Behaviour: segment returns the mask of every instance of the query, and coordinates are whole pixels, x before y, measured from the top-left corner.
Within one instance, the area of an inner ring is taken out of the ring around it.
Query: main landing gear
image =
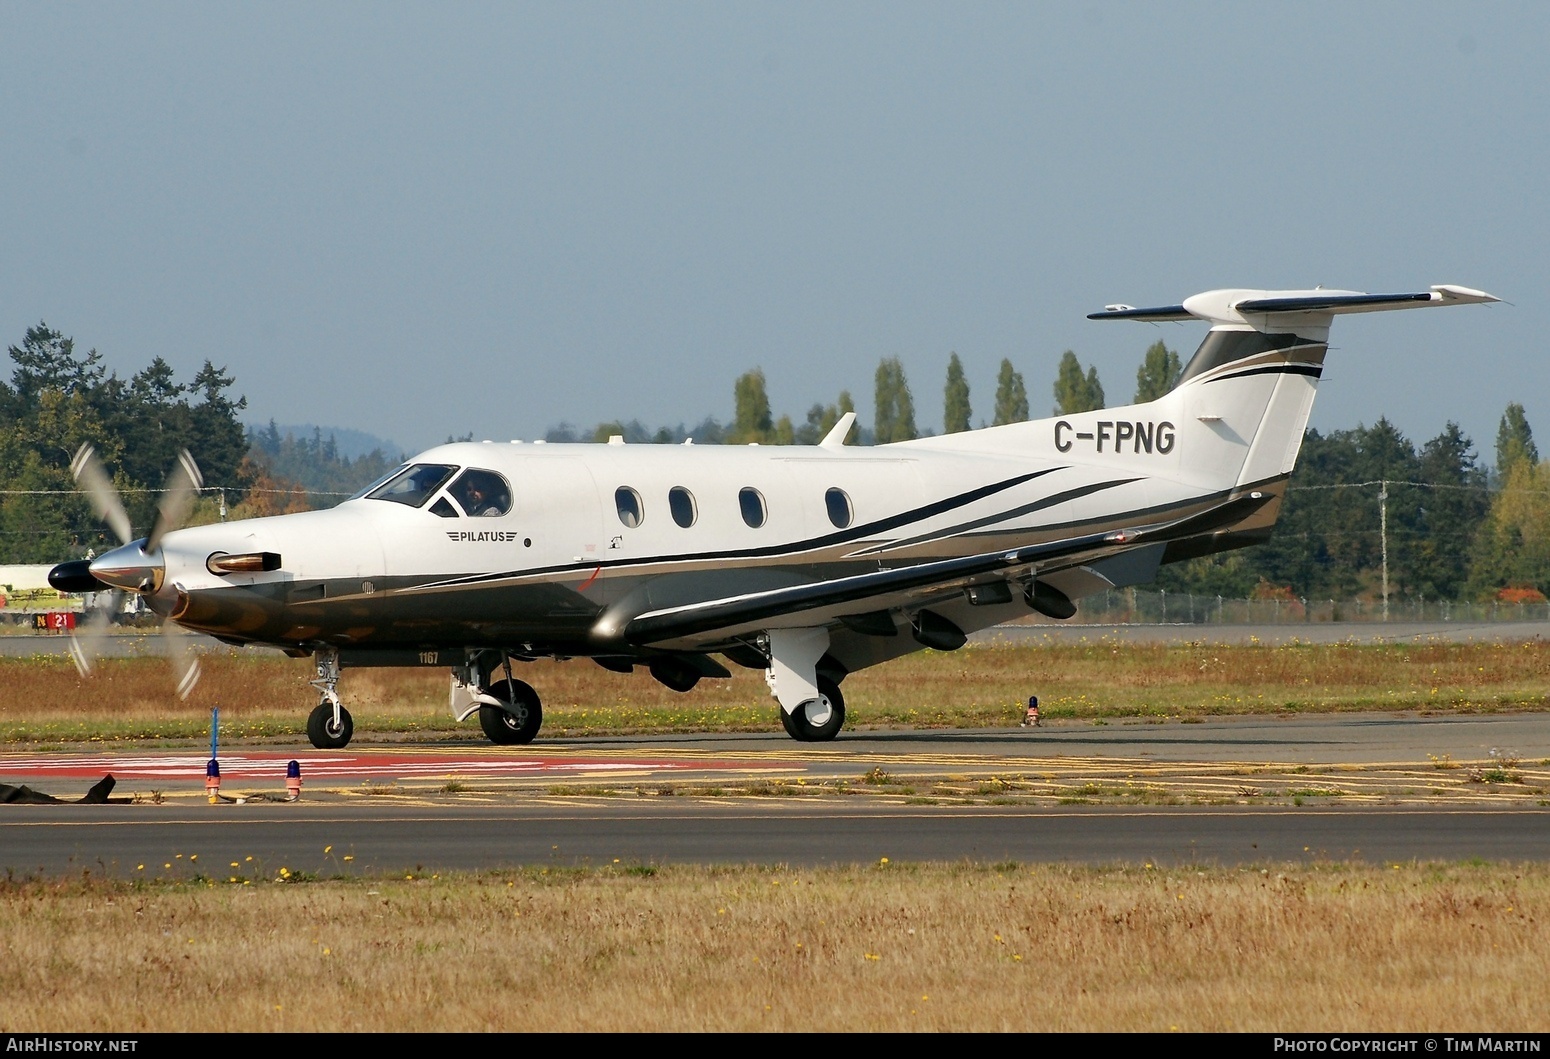
[[[481,702],[479,709],[480,724],[485,734],[493,743],[501,745],[526,744],[536,737],[542,722],[542,710],[539,696],[531,686],[519,680],[505,679],[489,685],[483,694],[501,701],[501,705],[495,706]]]
[[[530,685],[513,677],[510,660],[504,653],[469,649],[464,664],[453,667],[450,705],[455,718],[461,722],[477,711],[482,730],[493,743],[500,745],[527,744],[535,738],[542,724],[542,707],[538,694]]]
[[[833,740],[844,724],[845,706],[837,682],[817,674],[817,664],[829,647],[828,629],[821,628],[770,630],[766,635],[769,659],[766,680],[772,695],[779,701],[782,722],[787,733],[797,741],[814,742]]]
[[[308,717],[307,732],[313,746],[320,749],[341,749],[348,744],[353,734],[353,722],[348,710],[343,707],[336,690],[340,674],[339,653],[336,648],[325,648],[316,652],[315,661],[317,678],[309,683],[320,691],[321,700]]]
[[[844,702],[838,685],[826,678],[819,677],[816,682],[819,693],[817,698],[805,700],[792,710],[780,709],[781,718],[787,734],[799,741],[820,742],[834,739],[843,725],[845,716]]]

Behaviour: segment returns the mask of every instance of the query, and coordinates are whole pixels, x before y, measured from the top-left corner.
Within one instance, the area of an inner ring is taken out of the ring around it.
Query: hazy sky
[[[0,7],[0,343],[13,344],[40,319],[98,350],[122,376],[163,355],[186,382],[206,357],[234,372],[251,421],[310,422],[367,430],[414,449],[454,434],[496,439],[540,437],[551,424],[637,417],[652,426],[731,416],[733,378],[762,366],[777,416],[851,391],[866,422],[879,358],[903,360],[922,426],[940,430],[945,362],[956,350],[968,371],[976,420],[991,417],[995,374],[1003,356],[1025,374],[1035,415],[1049,412],[1057,358],[1067,348],[1098,368],[1111,405],[1130,400],[1142,351],[1160,335],[1188,357],[1204,327],[1086,321],[1104,303],[1165,304],[1213,287],[1339,287],[1391,293],[1448,281],[1483,288],[1516,304],[1365,316],[1338,321],[1312,425],[1331,430],[1388,417],[1419,443],[1457,420],[1490,460],[1503,407],[1521,400],[1544,445],[1550,440],[1550,362],[1540,324],[1550,273],[1546,172],[1550,143],[1550,5],[1542,3],[782,4],[64,4],[9,1]]]

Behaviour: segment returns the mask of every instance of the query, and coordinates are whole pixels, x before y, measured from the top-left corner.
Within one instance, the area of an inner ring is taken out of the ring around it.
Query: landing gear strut
[[[317,678],[309,683],[320,691],[321,701],[309,716],[307,726],[308,738],[317,749],[341,749],[349,743],[353,733],[353,721],[348,711],[343,706],[336,690],[340,674],[339,653],[336,647],[317,650],[315,657]]]
[[[817,665],[829,647],[829,635],[826,629],[820,628],[771,630],[765,634],[769,663],[766,673],[766,680],[772,694],[780,704],[781,719],[786,732],[797,741],[828,741],[836,737],[844,722],[844,702],[836,682],[816,673]]]

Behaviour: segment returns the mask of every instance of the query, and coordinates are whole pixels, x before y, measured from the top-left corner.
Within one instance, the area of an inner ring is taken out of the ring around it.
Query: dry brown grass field
[[[1121,717],[1183,718],[1242,713],[1356,710],[1464,711],[1542,709],[1550,702],[1550,643],[1381,645],[1138,645],[1099,640],[1090,643],[966,648],[953,654],[925,651],[850,676],[844,685],[850,727],[984,727],[1017,724],[1028,694],[1038,694],[1047,719]],[[65,658],[0,659],[0,742],[25,743],[118,739],[195,738],[207,732],[210,707],[221,707],[223,734],[233,739],[299,736],[317,695],[306,683],[312,675],[310,662],[254,650],[207,655],[203,680],[186,704],[175,700],[168,665],[159,659],[106,660],[84,681]],[[779,729],[761,672],[735,668],[731,680],[704,680],[689,694],[673,693],[645,674],[617,675],[584,660],[520,664],[517,674],[537,687],[544,702],[546,735]],[[360,735],[434,739],[454,734],[477,735],[476,724],[455,725],[448,711],[446,671],[414,669],[347,669],[340,686]]]
[[[140,884],[86,880],[0,883],[0,956],[9,969],[0,1032],[285,1031],[1033,1030],[1038,1031],[1540,1031],[1550,1023],[1550,871],[1543,866],[1318,865],[1188,869],[879,865],[820,870],[617,867],[363,881],[301,879],[272,869],[268,880],[224,875]]]

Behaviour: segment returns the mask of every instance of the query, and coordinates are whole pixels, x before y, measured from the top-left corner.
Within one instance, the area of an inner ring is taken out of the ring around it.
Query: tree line
[[[1493,464],[1483,464],[1471,439],[1451,422],[1435,437],[1416,446],[1385,419],[1347,431],[1307,431],[1278,525],[1268,543],[1163,568],[1160,588],[1240,598],[1267,592],[1310,599],[1378,598],[1386,563],[1390,595],[1431,599],[1531,598],[1550,589],[1550,461],[1541,462],[1522,404],[1513,403],[1501,417]],[[392,468],[400,457],[379,451],[348,459],[321,430],[301,438],[240,422],[246,399],[232,394],[235,378],[209,360],[184,384],[161,357],[126,379],[109,370],[97,350],[82,352],[61,332],[39,323],[8,349],[13,372],[0,386],[0,563],[51,562],[116,545],[73,483],[69,463],[83,442],[95,445],[122,497],[137,534],[150,528],[164,479],[182,447],[194,452],[208,483],[190,521],[207,522],[329,506]],[[764,373],[755,367],[734,380],[732,421],[650,428],[638,420],[601,422],[589,430],[562,424],[547,431],[549,441],[606,441],[615,434],[632,443],[814,444],[856,407],[848,390],[798,416],[773,414]],[[848,439],[854,444],[881,444],[920,436],[915,398],[898,357],[887,357],[874,372],[874,417]],[[1050,391],[1055,415],[1106,407],[1099,375],[1068,350],[1060,357]],[[1137,370],[1134,401],[1151,401],[1173,388],[1182,372],[1181,357],[1159,340],[1145,350]],[[990,426],[1029,420],[1031,403],[1024,375],[1003,358],[989,410]],[[962,360],[950,353],[941,394],[944,431],[969,430],[976,417]]]

